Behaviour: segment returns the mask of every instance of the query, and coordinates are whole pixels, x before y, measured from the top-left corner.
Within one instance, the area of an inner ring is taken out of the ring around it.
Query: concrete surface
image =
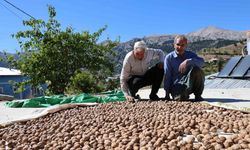
[[[250,89],[248,88],[243,88],[239,89],[205,89],[203,93],[203,96],[205,99],[204,103],[208,103],[212,105],[213,105],[230,109],[235,109],[250,112]],[[58,106],[54,106],[50,108],[9,108],[4,106],[4,102],[0,102],[0,125],[5,125],[10,123],[13,122],[35,118],[45,115],[48,113],[52,113],[62,109],[66,109],[70,107],[77,107],[73,105]],[[138,92],[138,94],[144,99],[148,99],[148,96],[150,92],[150,89],[143,89]],[[163,89],[160,89],[158,93],[159,98],[160,97],[165,97],[165,93]],[[191,95],[190,98],[194,98],[194,95]],[[89,104],[92,105],[96,105],[94,104]],[[81,104],[84,105],[86,104]]]

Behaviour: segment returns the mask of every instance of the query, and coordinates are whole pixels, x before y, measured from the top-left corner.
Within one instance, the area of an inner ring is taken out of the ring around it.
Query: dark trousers
[[[147,71],[146,72],[144,75],[135,75],[131,76],[127,82],[128,84],[128,86],[131,96],[135,97],[136,94],[140,88],[147,86],[152,85],[152,87],[151,91],[150,96],[155,96],[157,93],[159,89],[163,79],[164,72],[163,68],[161,69],[157,67],[157,65],[154,67],[153,67]]]
[[[175,82],[172,89],[171,90],[171,94],[173,98],[174,99],[185,100],[189,99],[189,95],[192,93],[194,93],[195,96],[201,96],[202,93],[204,89],[204,83],[205,79],[204,72],[198,67],[192,67],[188,72],[188,73],[182,76],[180,80]]]

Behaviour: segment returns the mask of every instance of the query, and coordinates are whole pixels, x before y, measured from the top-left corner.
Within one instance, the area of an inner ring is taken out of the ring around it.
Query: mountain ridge
[[[184,34],[188,39],[188,45],[187,49],[193,51],[197,52],[203,49],[204,48],[217,48],[225,46],[236,43],[242,41],[246,39],[246,32],[241,32],[229,30],[224,29],[212,26],[209,26],[198,30],[197,31]],[[145,41],[148,47],[162,49],[165,53],[166,54],[174,50],[173,43],[174,43],[174,39],[177,34],[162,34],[164,35],[159,35],[145,36],[141,38],[134,38],[128,41],[120,43],[119,45],[114,48],[114,49],[117,53],[117,57],[115,59],[116,65],[115,70],[118,70],[115,72],[120,72],[122,64],[122,62],[125,56],[129,51],[133,50],[133,46],[136,41],[143,40]]]
[[[209,26],[198,30],[197,31],[188,33],[187,36],[194,36],[203,37],[207,39],[211,39],[214,40],[218,39],[222,39],[237,40],[246,38],[246,32],[236,31],[224,29],[213,26]]]
[[[246,33],[245,31],[241,32],[242,31],[234,31],[220,28],[213,26],[207,26],[207,27],[199,29],[199,30],[185,34],[184,34],[188,39],[188,50],[194,51],[197,52],[205,48],[217,48],[225,46],[236,43],[242,41],[246,39]],[[174,39],[177,34],[164,34],[160,35],[152,35],[146,36],[139,38],[137,37],[132,39],[125,42],[122,42],[117,46],[113,49],[117,54],[115,58],[110,58],[113,59],[116,65],[115,68],[115,72],[118,73],[120,72],[123,60],[125,56],[129,51],[133,50],[133,46],[136,41],[143,40],[145,41],[148,47],[159,49],[162,49],[165,53],[166,54],[174,50],[173,43],[174,43]],[[0,62],[0,66],[4,65],[5,67],[8,64]],[[2,53],[0,51],[0,57]],[[14,55],[16,54],[12,54],[10,55]]]

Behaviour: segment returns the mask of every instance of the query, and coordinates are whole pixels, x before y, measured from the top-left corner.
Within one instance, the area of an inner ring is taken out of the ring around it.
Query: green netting
[[[31,107],[35,108],[36,107],[48,107],[50,106],[63,104],[70,103],[104,103],[120,101],[125,101],[125,98],[122,92],[118,90],[114,90],[116,91],[110,91],[101,93],[99,96],[96,96],[84,93],[74,96],[57,95],[49,96],[35,97],[37,98],[28,99],[20,101],[15,101],[7,102],[6,101],[5,106],[14,108]]]
[[[106,94],[110,95],[105,97],[100,97],[99,103],[116,102],[114,101],[125,101],[126,100],[122,91],[114,91]]]

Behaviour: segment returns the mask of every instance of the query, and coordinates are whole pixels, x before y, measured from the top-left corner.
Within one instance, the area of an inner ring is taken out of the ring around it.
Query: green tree
[[[99,84],[96,83],[96,80],[93,74],[87,71],[76,71],[75,75],[71,77],[71,81],[67,88],[67,92],[71,94],[76,94],[80,93],[84,91],[85,93],[96,92],[100,92],[100,89]]]
[[[97,44],[98,39],[107,27],[102,28],[92,34],[87,31],[80,33],[73,30],[71,26],[63,30],[59,22],[55,19],[56,15],[55,7],[49,6],[48,7],[49,18],[47,22],[40,20],[31,19],[23,22],[24,26],[30,27],[25,31],[20,31],[13,35],[18,41],[22,50],[19,54],[19,59],[8,58],[8,60],[12,66],[20,70],[24,75],[30,78],[23,84],[29,84],[33,86],[37,86],[44,83],[48,83],[48,89],[51,93],[56,94],[64,93],[68,84],[70,83],[70,80],[77,70],[87,70],[95,75],[95,79],[101,79],[106,78],[102,76],[108,76],[112,73],[113,65],[111,61],[113,47],[117,44],[117,41],[108,40],[103,44]]]

